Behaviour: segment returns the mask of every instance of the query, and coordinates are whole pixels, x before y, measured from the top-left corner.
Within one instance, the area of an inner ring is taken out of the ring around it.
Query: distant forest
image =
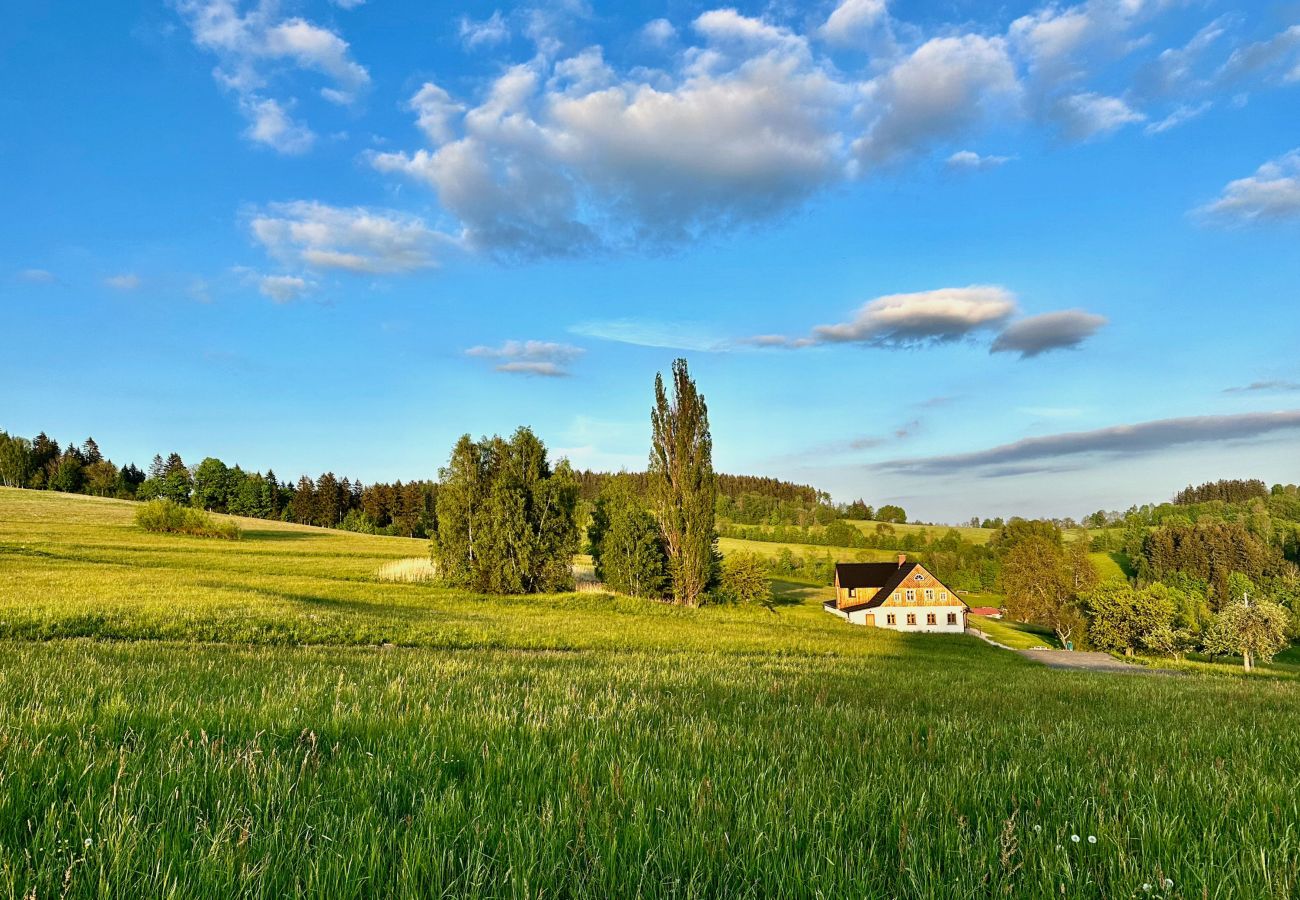
[[[368,483],[327,471],[314,479],[304,474],[295,481],[281,481],[273,471],[248,471],[211,456],[189,466],[177,452],[156,455],[145,472],[132,463],[119,466],[105,456],[93,438],[61,445],[43,432],[30,440],[0,432],[0,485],[139,500],[160,498],[214,512],[337,528],[365,533],[428,537],[434,521],[439,483],[431,480]],[[828,495],[812,487],[767,477],[717,474],[718,515],[728,521],[809,524],[831,522],[840,515]],[[582,500],[590,504],[615,476],[630,481],[641,496],[649,492],[649,476],[643,472],[618,475],[583,470],[575,473]]]

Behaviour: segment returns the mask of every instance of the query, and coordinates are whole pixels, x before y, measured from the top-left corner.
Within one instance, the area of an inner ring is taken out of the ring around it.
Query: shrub
[[[766,561],[756,554],[742,552],[729,555],[723,559],[719,592],[721,596],[734,602],[770,604],[772,596]]]
[[[168,499],[156,499],[144,503],[136,513],[136,523],[148,532],[171,533],[238,541],[242,536],[242,531],[233,521],[216,519],[206,511],[183,507]]]

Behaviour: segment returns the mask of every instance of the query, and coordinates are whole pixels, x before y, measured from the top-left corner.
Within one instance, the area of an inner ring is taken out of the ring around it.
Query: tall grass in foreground
[[[1119,678],[1043,671],[967,639],[922,638],[906,641],[905,654],[862,659],[699,654],[461,652],[193,647],[168,645],[0,644],[0,895],[95,897],[726,897],[1294,897],[1300,888],[1300,799],[1292,778],[1300,759],[1296,689],[1291,683],[1217,679]]]

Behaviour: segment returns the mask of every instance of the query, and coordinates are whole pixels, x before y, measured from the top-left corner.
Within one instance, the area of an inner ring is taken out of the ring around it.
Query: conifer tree
[[[655,407],[652,411],[652,447],[649,466],[656,514],[666,550],[675,603],[696,607],[716,576],[718,563],[715,511],[717,491],[711,456],[712,444],[706,403],[689,374],[685,358],[673,362],[673,397],[670,403],[661,374],[655,377]]]

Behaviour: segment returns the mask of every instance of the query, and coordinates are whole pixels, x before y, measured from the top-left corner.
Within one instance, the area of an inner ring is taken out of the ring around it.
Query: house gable
[[[948,607],[963,608],[967,605],[956,593],[945,586],[931,573],[919,564],[914,564],[904,577],[898,579],[886,590],[882,589],[872,600],[871,607]]]

